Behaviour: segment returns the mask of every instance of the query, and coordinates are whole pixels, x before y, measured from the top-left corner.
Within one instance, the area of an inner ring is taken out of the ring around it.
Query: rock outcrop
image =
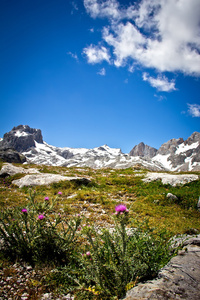
[[[154,300],[158,299],[163,300],[172,300],[174,299],[179,300],[183,299],[200,300],[200,235],[189,239],[184,242],[185,248],[179,252],[179,254],[171,259],[169,263],[163,268],[160,271],[157,278],[153,280],[149,281],[145,283],[140,283],[135,287],[128,292],[124,300]]]
[[[32,147],[35,147],[35,141],[39,143],[43,143],[43,139],[42,137],[41,130],[39,129],[35,129],[31,128],[27,125],[20,125],[16,127],[15,127],[9,132],[4,134],[3,139],[0,143],[0,148],[12,148],[19,152],[23,152]]]
[[[194,174],[183,174],[179,175],[177,174],[159,173],[147,173],[147,174],[144,179],[141,179],[145,182],[149,182],[154,181],[161,180],[163,184],[169,184],[173,186],[182,185],[199,179],[199,176]]]
[[[68,177],[56,174],[47,174],[49,173],[41,174],[26,175],[20,179],[12,181],[13,184],[19,186],[17,187],[21,188],[25,186],[31,186],[46,185],[51,184],[55,182],[64,181],[74,181],[78,183],[87,185],[90,181],[90,180],[86,178],[76,177]]]
[[[22,163],[26,162],[26,157],[22,154],[15,150],[11,148],[0,148],[0,160],[4,162],[13,163]]]
[[[37,169],[33,168],[30,168],[26,169],[21,167],[17,167],[9,163],[4,163],[0,171],[0,177],[4,177],[4,178],[8,176],[12,176],[16,174],[29,174],[36,173],[36,174],[40,173]]]

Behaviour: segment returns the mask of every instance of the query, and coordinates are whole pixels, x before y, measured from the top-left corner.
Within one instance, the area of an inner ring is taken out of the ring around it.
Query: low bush
[[[17,207],[13,209],[8,209],[0,213],[0,238],[3,242],[2,248],[2,252],[12,260],[21,259],[32,264],[38,263],[51,262],[59,264],[66,264],[69,260],[76,238],[76,232],[80,222],[80,218],[78,217],[68,221],[59,214],[58,214],[53,210],[59,196],[51,201],[47,196],[43,202],[37,202],[35,198],[36,194],[35,192],[30,191],[29,200],[26,207],[22,208]]]

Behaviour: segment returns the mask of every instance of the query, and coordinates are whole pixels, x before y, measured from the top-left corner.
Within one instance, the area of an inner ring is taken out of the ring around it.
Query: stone
[[[178,200],[177,196],[171,193],[169,193],[165,196],[171,200]]]
[[[0,171],[0,177],[3,177],[12,176],[16,174],[21,174],[36,173],[40,173],[37,169],[33,168],[26,169],[22,167],[18,167],[13,165],[9,163],[4,163]]]
[[[161,180],[163,184],[169,184],[173,186],[182,185],[199,179],[199,176],[194,174],[183,174],[179,175],[177,174],[159,173],[150,173],[150,172],[146,174],[145,178],[141,179],[145,182],[149,182],[159,180]]]
[[[45,174],[40,173],[42,174],[27,175],[20,179],[12,181],[12,183],[16,185],[20,188],[21,188],[24,186],[31,186],[46,185],[51,184],[55,182],[64,181],[74,181],[80,184],[84,184],[87,185],[90,181],[89,179],[81,177],[68,177],[56,174],[44,173]]]
[[[200,212],[200,196],[197,204],[197,208]]]
[[[124,300],[147,300],[149,299],[154,300],[158,299],[167,300],[171,300],[175,299],[178,300],[185,299],[200,300],[200,235],[195,236],[185,241],[184,244],[187,248],[179,254],[171,259],[169,263],[165,267],[160,270],[156,279],[149,281],[145,283],[140,283],[132,289],[128,291]]]

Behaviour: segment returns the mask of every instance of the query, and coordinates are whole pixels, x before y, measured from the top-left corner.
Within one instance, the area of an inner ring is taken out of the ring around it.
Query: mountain
[[[144,157],[151,158],[155,156],[158,150],[141,142],[132,149],[129,154],[131,156],[139,156]]]
[[[40,129],[33,129],[26,125],[20,125],[15,127],[9,132],[5,134],[2,140],[0,140],[0,149],[13,148],[25,156],[28,163],[72,167],[72,166],[79,167],[104,168],[126,168],[134,166],[140,166],[151,170],[160,171],[166,170],[169,171],[183,171],[200,170],[200,133],[194,132],[185,142],[182,138],[178,139],[173,139],[162,145],[158,150],[143,143],[137,145],[127,154],[122,153],[120,149],[116,148],[110,148],[109,146],[105,145],[91,149],[81,148],[72,148],[66,147],[62,148],[49,145],[43,140],[42,134]]]

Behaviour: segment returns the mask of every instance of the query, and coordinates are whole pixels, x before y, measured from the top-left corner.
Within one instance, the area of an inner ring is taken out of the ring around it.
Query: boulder
[[[199,176],[194,174],[180,174],[182,175],[174,174],[162,173],[158,173],[154,172],[156,173],[147,173],[147,175],[142,180],[147,183],[152,181],[161,180],[163,184],[169,184],[173,186],[180,185],[182,185],[199,179]]]
[[[185,249],[181,250],[177,256],[173,257],[170,261],[165,267],[160,270],[156,279],[149,281],[145,283],[140,283],[132,289],[128,291],[124,300],[147,300],[149,299],[154,300],[158,299],[163,300],[171,300],[175,299],[177,300],[186,299],[199,300],[200,298],[200,235],[199,235],[184,242]]]
[[[25,186],[31,186],[46,185],[51,184],[55,182],[64,181],[75,181],[78,183],[83,184],[87,184],[91,181],[89,179],[80,177],[68,177],[56,174],[52,174],[48,173],[43,174],[41,173],[42,174],[27,175],[20,179],[12,181],[12,183],[16,185],[20,188],[24,187]]]
[[[178,199],[177,196],[171,193],[169,193],[165,196],[169,199],[172,200],[177,200]]]
[[[3,164],[3,166],[0,171],[0,177],[3,177],[12,176],[16,174],[24,174],[41,173],[38,170],[33,168],[25,169],[21,167],[17,167],[12,165],[13,164],[5,163],[7,164]]]

